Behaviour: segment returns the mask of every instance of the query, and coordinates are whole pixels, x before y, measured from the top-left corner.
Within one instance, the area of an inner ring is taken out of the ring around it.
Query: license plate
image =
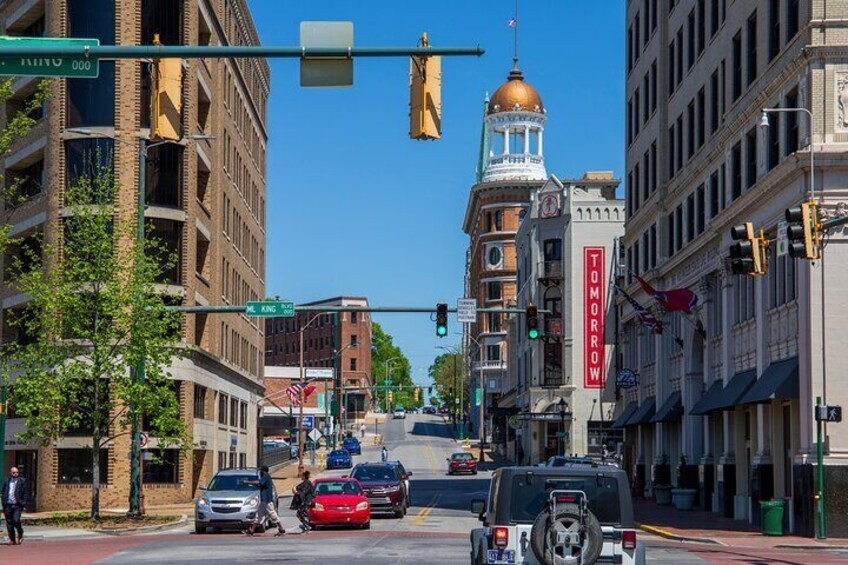
[[[487,563],[495,565],[506,564],[515,564],[515,550],[487,550]]]

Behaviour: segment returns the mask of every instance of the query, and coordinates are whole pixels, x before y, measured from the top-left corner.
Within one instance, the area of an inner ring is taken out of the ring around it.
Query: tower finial
[[[515,8],[514,17],[512,21],[512,25],[514,32],[514,47],[513,66],[516,70],[518,67],[518,62],[519,58],[518,53],[518,42],[519,20],[519,0],[515,0]]]

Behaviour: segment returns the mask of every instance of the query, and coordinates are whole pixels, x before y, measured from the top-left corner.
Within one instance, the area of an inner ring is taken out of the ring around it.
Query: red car
[[[315,506],[309,510],[309,521],[312,526],[357,526],[363,529],[370,529],[371,508],[360,483],[356,479],[346,478],[327,478],[314,480],[315,494]]]
[[[477,475],[477,463],[472,454],[465,452],[461,452],[459,453],[455,453],[449,458],[447,460],[449,464],[448,470],[448,474],[452,475],[456,473],[470,473],[474,475]]]

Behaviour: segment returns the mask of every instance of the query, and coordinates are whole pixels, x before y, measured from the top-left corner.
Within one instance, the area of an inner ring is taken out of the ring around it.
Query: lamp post
[[[342,401],[339,409],[340,421],[342,412],[344,412],[344,418],[345,424],[347,419],[346,412],[347,414],[347,408],[345,399],[344,388],[343,369],[341,365],[342,355],[346,350],[359,347],[359,342],[354,343],[352,342],[339,350],[335,353],[336,365],[338,368],[338,374],[342,392]],[[343,430],[346,425],[342,425]]]
[[[305,400],[304,392],[305,386],[304,347],[304,331],[317,319],[325,313],[315,313],[308,321],[308,322],[299,329],[299,352],[300,382],[301,388],[299,394],[299,409],[298,432],[298,464],[297,473],[298,477],[302,477],[304,469],[303,460],[303,455],[305,444],[303,430],[303,412]]]
[[[454,424],[455,430],[458,426],[459,440],[464,440],[463,404],[464,396],[464,383],[460,383],[457,387],[457,380],[456,359],[460,352],[459,348],[455,346],[437,346],[437,348],[450,352],[453,358],[453,367],[454,389],[454,406],[452,412],[454,415]]]
[[[389,379],[389,365],[393,360],[401,359],[401,355],[385,360],[384,385],[385,386],[389,386],[387,383]],[[384,389],[385,409],[387,415],[389,412],[388,389]]]
[[[155,147],[167,144],[183,145],[186,140],[211,140],[215,137],[203,134],[195,134],[186,137],[179,141],[173,140],[163,140],[148,145],[148,139],[139,136],[137,148],[139,156],[139,163],[137,193],[137,233],[136,242],[140,247],[143,243],[145,235],[144,220],[146,205],[146,175],[148,152]],[[139,517],[142,513],[141,497],[142,499],[141,474],[141,422],[137,412],[133,414],[131,428],[131,461],[129,507],[128,515]],[[65,132],[86,136],[108,139],[136,147],[134,143],[128,142],[118,137],[109,135],[83,128],[68,128]],[[143,383],[145,379],[145,361],[143,356],[138,361],[133,372],[133,378],[139,383]]]
[[[563,398],[560,398],[559,402],[557,403],[561,426],[560,425],[561,444],[560,455],[565,455],[565,420],[567,412],[567,404]]]
[[[818,417],[816,420],[817,448],[816,452],[817,466],[816,493],[816,521],[817,528],[816,538],[821,539],[826,539],[826,522],[824,502],[823,430],[824,423]],[[760,127],[769,128],[769,113],[804,113],[808,118],[809,127],[810,167],[808,200],[816,202],[815,187],[815,156],[813,130],[814,126],[814,116],[810,109],[799,107],[793,108],[762,108]],[[821,259],[821,299],[821,336],[822,392],[821,397],[816,398],[815,410],[821,405],[826,405],[826,343],[825,304],[825,274],[824,255]]]

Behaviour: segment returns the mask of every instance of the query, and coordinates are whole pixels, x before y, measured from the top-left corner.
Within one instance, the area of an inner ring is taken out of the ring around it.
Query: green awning
[[[754,404],[768,402],[775,399],[782,400],[798,399],[800,395],[799,384],[799,360],[797,356],[777,362],[771,363],[763,374],[740,400],[740,404]]]
[[[724,387],[722,379],[715,380],[708,390],[692,408],[689,413],[693,415],[705,415],[717,409],[714,407],[720,397]]]
[[[626,405],[623,411],[613,423],[612,426],[614,428],[623,428],[628,420],[630,419],[638,407],[638,401],[632,401]]]
[[[683,409],[680,391],[673,391],[668,397],[656,414],[650,421],[656,423],[674,422],[680,420],[683,414]]]
[[[630,419],[626,422],[625,426],[630,426],[650,423],[651,419],[655,414],[655,397],[648,397],[638,408]]]
[[[724,388],[720,396],[715,403],[714,410],[732,410],[739,405],[741,399],[751,387],[756,379],[756,370],[750,370],[741,373],[737,373]]]

